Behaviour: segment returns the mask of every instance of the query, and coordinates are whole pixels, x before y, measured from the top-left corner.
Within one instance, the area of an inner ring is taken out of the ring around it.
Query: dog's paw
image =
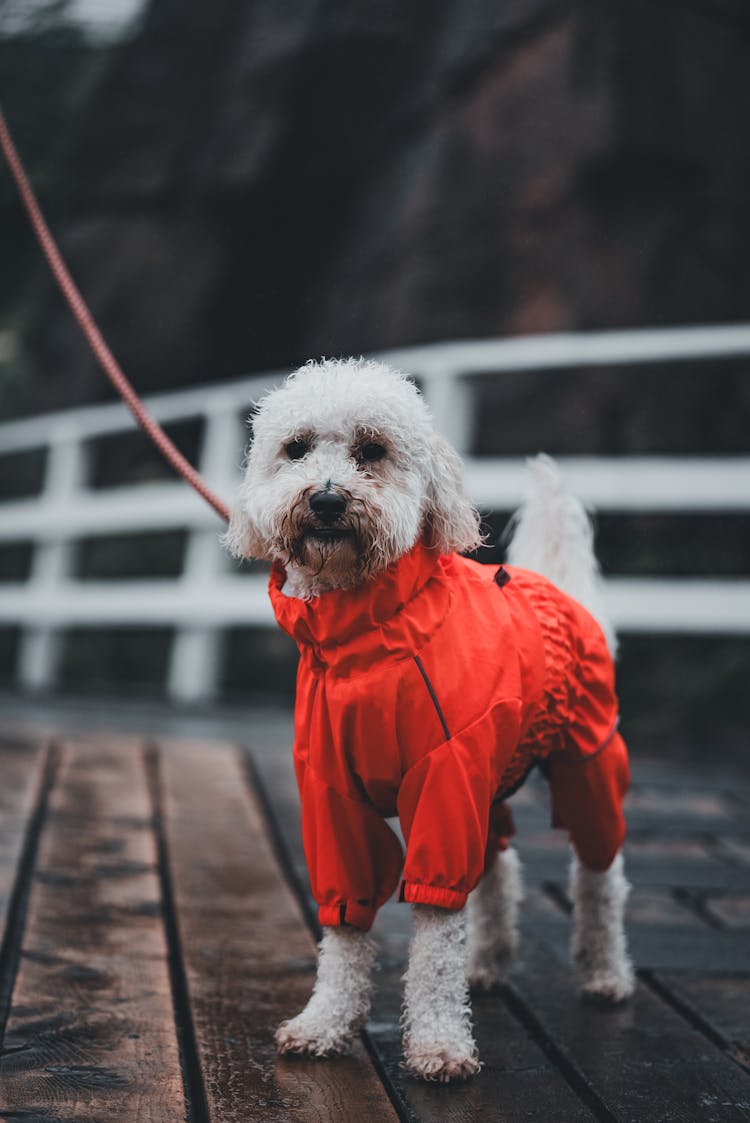
[[[333,1056],[348,1052],[352,1047],[355,1031],[343,1032],[341,1025],[332,1025],[319,1020],[309,1018],[303,1013],[281,1024],[275,1033],[275,1040],[279,1054],[298,1054],[319,1057]]]
[[[464,1080],[478,1073],[482,1066],[472,1042],[471,1048],[461,1047],[449,1047],[442,1043],[437,1042],[418,1046],[411,1045],[405,1052],[405,1068],[413,1075],[429,1081],[448,1082],[455,1080]]]
[[[633,994],[635,987],[635,978],[632,965],[628,962],[620,965],[600,969],[584,976],[581,985],[581,995],[587,1001],[603,1005],[618,1005],[628,1000]]]

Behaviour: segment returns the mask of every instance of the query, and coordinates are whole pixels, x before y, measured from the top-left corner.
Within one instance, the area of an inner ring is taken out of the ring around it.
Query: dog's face
[[[417,389],[408,379],[379,363],[350,360],[307,364],[261,401],[253,417],[254,438],[248,458],[246,472],[225,540],[234,554],[274,560],[294,569],[304,595],[352,586],[370,578],[407,552],[423,534],[439,552],[471,549],[479,543],[478,517],[463,491],[458,456],[433,428],[430,414]]]

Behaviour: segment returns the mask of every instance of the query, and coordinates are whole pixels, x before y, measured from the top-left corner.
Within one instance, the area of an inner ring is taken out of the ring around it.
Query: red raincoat
[[[443,556],[421,543],[377,578],[355,589],[327,592],[309,602],[283,595],[284,568],[273,567],[269,591],[279,625],[297,641],[300,651],[295,718],[295,766],[301,796],[303,841],[321,925],[349,924],[368,930],[378,908],[393,894],[403,870],[400,899],[459,910],[514,826],[504,800],[540,759],[550,780],[553,825],[566,828],[581,859],[590,869],[606,870],[623,842],[625,829],[621,806],[629,779],[626,749],[618,732],[613,666],[601,630],[586,610],[539,575],[517,568],[484,566],[454,554]],[[404,861],[401,844],[385,819],[398,815],[407,847]]]

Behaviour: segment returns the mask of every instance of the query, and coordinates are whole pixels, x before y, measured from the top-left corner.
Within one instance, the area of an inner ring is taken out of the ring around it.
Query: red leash
[[[229,510],[226,504],[212,492],[198,472],[184,457],[158,423],[147,411],[143,403],[125,375],[101,334],[86,303],[67,269],[40,209],[5,121],[4,116],[0,108],[0,144],[9,165],[33,228],[57,282],[104,372],[127,404],[137,422],[146,432],[172,467],[201,495],[222,518],[229,521]]]

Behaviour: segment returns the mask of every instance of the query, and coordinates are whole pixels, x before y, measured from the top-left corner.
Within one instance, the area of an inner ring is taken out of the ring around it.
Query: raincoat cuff
[[[338,927],[346,925],[352,926],[368,932],[373,923],[376,913],[374,908],[354,902],[346,902],[339,905],[327,906],[320,906],[318,910],[318,919],[321,926],[328,927]]]
[[[453,910],[459,910],[464,907],[467,901],[468,894],[457,890],[407,881],[402,881],[398,900],[408,902],[435,906]]]

